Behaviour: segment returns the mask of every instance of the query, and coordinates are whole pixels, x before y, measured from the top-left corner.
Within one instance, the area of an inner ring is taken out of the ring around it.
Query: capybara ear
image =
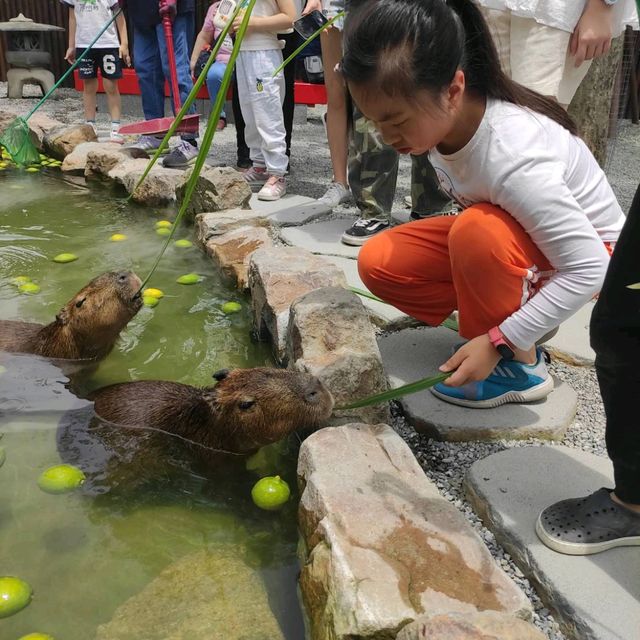
[[[58,324],[62,325],[66,325],[67,324],[69,319],[69,315],[67,309],[63,307],[60,311],[56,316],[56,320]]]
[[[223,380],[229,375],[230,371],[229,369],[221,369],[213,374],[212,376],[215,380],[219,381]]]

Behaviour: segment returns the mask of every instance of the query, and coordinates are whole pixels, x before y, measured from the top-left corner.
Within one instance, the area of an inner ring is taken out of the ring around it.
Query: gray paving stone
[[[311,223],[300,227],[282,229],[280,234],[284,241],[290,244],[307,250],[313,253],[325,255],[336,255],[351,258],[357,257],[360,248],[346,245],[340,242],[341,234],[354,222],[352,217],[346,218],[336,218],[324,221]]]
[[[574,640],[632,640],[640,637],[640,554],[637,547],[620,548],[590,556],[568,556],[551,551],[539,541],[535,532],[535,522],[540,510],[562,499],[587,495],[603,486],[613,486],[610,460],[581,451],[560,446],[510,448],[474,463],[467,474],[466,485],[468,496],[488,527],[511,555],[522,571],[530,577],[548,607],[554,610],[565,634]]]
[[[595,305],[595,301],[591,301],[561,325],[557,334],[550,340],[545,345],[553,355],[572,364],[585,365],[593,365],[595,357],[595,353],[590,346],[589,337],[589,326],[592,312]]]
[[[545,438],[560,438],[573,419],[577,405],[576,392],[565,383],[555,379],[555,388],[547,398],[541,402],[518,405],[510,404],[493,409],[471,409],[450,404],[438,399],[428,390],[405,396],[399,400],[407,418],[416,430],[441,440],[465,441],[470,440]],[[438,373],[438,367],[449,358],[453,348],[461,339],[456,332],[443,327],[435,328],[422,327],[403,330],[380,338],[379,343],[385,369],[392,387],[400,386]]]

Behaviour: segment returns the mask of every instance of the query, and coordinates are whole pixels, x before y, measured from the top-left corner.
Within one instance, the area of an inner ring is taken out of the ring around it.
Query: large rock
[[[63,172],[81,175],[85,174],[89,154],[101,156],[105,154],[113,156],[118,154],[124,158],[123,154],[118,153],[121,145],[114,143],[86,142],[80,144],[69,154],[65,157],[61,167]]]
[[[204,166],[201,171],[188,206],[186,212],[191,217],[204,212],[222,211],[239,207],[248,209],[251,196],[251,189],[241,173],[229,167],[214,167]],[[187,170],[177,187],[176,195],[180,207],[184,199],[187,184],[193,170]]]
[[[454,613],[465,615],[487,610],[503,612],[527,619],[531,618],[531,606],[527,598],[496,563],[482,541],[461,512],[443,498],[433,483],[428,480],[405,442],[387,425],[350,424],[318,431],[305,440],[300,450],[298,472],[300,486],[299,525],[308,550],[300,578],[301,591],[310,623],[312,640],[386,640],[394,637],[402,627],[421,616]]]
[[[111,621],[99,627],[95,640],[246,640],[284,640],[284,636],[269,606],[267,594],[259,574],[248,566],[239,558],[237,549],[215,549],[211,551],[202,551],[189,555],[166,568],[148,586],[117,609]]]
[[[357,295],[343,288],[333,287],[314,290],[298,298],[291,306],[287,346],[289,367],[316,375],[325,383],[333,395],[338,406],[387,390],[387,382],[383,367],[374,329],[365,308]],[[370,423],[385,422],[389,420],[388,402],[378,405],[334,413],[343,422],[357,421]]]
[[[233,280],[238,288],[244,289],[248,288],[248,273],[250,256],[259,248],[269,248],[274,245],[267,229],[263,227],[253,226],[242,226],[221,235],[213,237],[207,241],[205,246],[207,252],[219,266],[224,274]]]
[[[269,249],[259,249],[252,254],[249,267],[249,286],[251,293],[255,332],[260,338],[272,340],[276,357],[281,362],[286,362],[286,338],[290,306],[299,296],[321,287],[340,286],[344,287],[346,283],[343,272],[323,258],[300,249],[280,247]]]
[[[261,213],[252,209],[233,209],[222,212],[210,212],[199,214],[195,217],[196,233],[199,241],[204,245],[207,241],[213,237],[222,235],[234,229],[247,226],[258,226],[269,227],[270,224],[267,218]]]
[[[40,151],[45,151],[45,146],[44,141],[46,136],[57,130],[58,131],[64,129],[66,125],[60,121],[51,117],[44,112],[38,111],[29,118],[27,122],[31,133],[31,137],[34,144]]]
[[[109,178],[124,186],[128,193],[132,194],[132,199],[136,202],[152,206],[164,204],[175,200],[175,188],[182,178],[183,172],[176,169],[169,169],[155,165],[140,186],[135,188],[150,160],[140,158],[138,159],[128,159],[115,165],[107,174]]]
[[[51,155],[60,159],[64,159],[69,154],[80,144],[86,142],[97,142],[97,138],[94,128],[87,124],[67,126],[54,129],[45,135],[44,140],[44,146],[46,151]]]
[[[530,624],[512,616],[495,612],[485,611],[474,614],[451,614],[432,616],[420,619],[404,627],[395,640],[545,640],[546,636]]]

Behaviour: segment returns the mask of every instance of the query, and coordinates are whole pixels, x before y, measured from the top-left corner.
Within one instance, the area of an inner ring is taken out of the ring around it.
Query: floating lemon
[[[32,633],[22,636],[17,640],[55,640],[52,636],[43,633],[39,633]]]
[[[171,233],[171,229],[162,227],[156,229],[156,233],[161,236],[169,236]]]
[[[191,247],[193,243],[190,241],[186,239],[180,239],[174,242],[175,246],[179,247],[180,248],[184,248]]]
[[[160,289],[154,288],[145,288],[143,291],[143,296],[146,296],[155,298],[159,299],[163,297],[164,297],[164,293]]]
[[[236,302],[231,301],[223,304],[221,307],[222,312],[226,314],[231,314],[239,312],[242,308],[242,305]]]
[[[116,242],[123,241],[127,239],[127,235],[119,233],[114,233],[116,234],[111,235],[110,240]]]
[[[77,255],[70,253],[63,253],[56,255],[52,260],[57,263],[69,263],[74,261],[78,259]]]
[[[166,228],[170,229],[173,225],[170,221],[166,220],[160,220],[155,223],[156,228]]]
[[[0,618],[8,617],[18,612],[28,605],[32,597],[32,590],[29,584],[19,578],[11,576],[0,576]]]
[[[278,476],[271,476],[260,479],[254,486],[251,492],[252,498],[257,507],[267,510],[276,510],[283,506],[288,500],[290,496],[290,490],[288,484]]]
[[[194,273],[190,273],[181,276],[175,281],[180,284],[190,285],[198,283],[202,279],[199,275]]]
[[[38,485],[43,491],[53,494],[59,494],[73,491],[83,484],[85,480],[85,475],[79,468],[66,464],[60,464],[47,469],[38,477]]]
[[[32,172],[30,173],[39,172],[39,168],[37,167],[31,166],[26,168],[26,172]]]
[[[20,286],[27,283],[31,282],[31,278],[27,276],[17,276],[11,280],[11,283],[16,286]]]
[[[3,161],[1,161],[0,164],[0,168],[5,168],[7,165],[7,163]]]
[[[19,286],[18,288],[20,292],[30,294],[35,294],[39,293],[41,289],[40,286],[35,283],[31,282],[27,282]]]
[[[159,303],[159,299],[155,297],[146,295],[143,295],[143,304],[148,307],[152,308],[158,305]]]

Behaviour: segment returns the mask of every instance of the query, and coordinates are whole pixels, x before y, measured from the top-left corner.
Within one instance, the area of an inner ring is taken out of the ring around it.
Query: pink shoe
[[[258,193],[257,198],[264,201],[274,201],[279,199],[286,194],[286,183],[284,177],[271,175]]]
[[[253,166],[242,172],[245,180],[251,185],[261,185],[265,183],[269,176],[265,167]]]

